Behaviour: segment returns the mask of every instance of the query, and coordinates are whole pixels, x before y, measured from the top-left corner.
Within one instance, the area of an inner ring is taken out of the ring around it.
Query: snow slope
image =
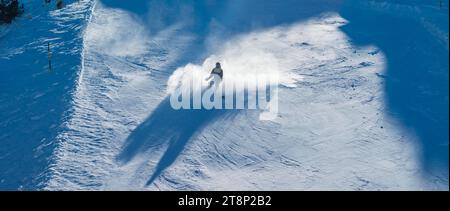
[[[373,25],[359,24],[365,22],[373,24],[378,17],[389,17],[393,23],[409,17],[422,24],[418,32],[436,37],[437,44],[432,46],[438,56],[448,54],[448,24],[442,24],[441,13],[435,13],[438,8],[416,2],[392,1],[371,1],[366,4],[350,4],[339,1],[313,0],[256,1],[248,0],[235,3],[224,1],[139,1],[134,4],[116,0],[86,1],[70,4],[65,10],[50,13],[49,23],[57,23],[57,13],[74,18],[73,30],[63,30],[68,22],[47,26],[55,33],[69,33],[58,46],[62,49],[69,48],[60,59],[68,62],[59,65],[68,72],[58,80],[65,91],[47,90],[43,96],[50,95],[46,101],[36,100],[44,105],[54,105],[59,111],[40,118],[39,128],[32,128],[28,137],[36,138],[26,149],[15,152],[18,142],[24,142],[19,129],[5,132],[9,129],[25,127],[27,115],[21,115],[22,122],[2,121],[1,141],[11,140],[7,148],[2,148],[0,189],[16,189],[18,184],[30,184],[23,189],[68,190],[448,190],[448,163],[441,168],[447,174],[424,167],[424,140],[430,138],[422,135],[423,124],[412,128],[401,115],[393,115],[392,92],[385,88],[392,83],[390,79],[404,80],[405,76],[392,73],[400,69],[389,45],[379,41],[361,43],[361,34],[369,36]],[[168,94],[180,77],[191,72],[208,73],[217,59],[223,63],[226,77],[228,73],[236,78],[262,73],[276,74],[280,76],[279,95],[279,113],[275,119],[268,121],[260,118],[261,110],[172,110]],[[22,172],[23,164],[11,169],[10,159],[24,163],[33,158],[21,158],[18,154],[33,154],[29,151],[42,154],[35,162],[42,162],[33,174]],[[15,67],[20,62],[20,50],[2,50],[11,48],[0,40],[1,57],[15,58],[14,63],[2,59],[2,66]],[[14,97],[14,88],[6,89],[6,80],[1,82],[2,105]],[[448,161],[448,129],[438,127],[433,131],[442,135],[437,144],[446,147]],[[3,119],[14,117],[11,113],[2,113],[13,108],[14,102],[0,108]],[[441,101],[448,106],[448,89],[438,87]],[[360,22],[356,20],[362,8],[373,17]],[[31,66],[45,70],[45,59]],[[45,123],[51,117],[56,118],[53,129]],[[39,53],[29,52],[33,56],[46,54],[45,49],[37,48]],[[434,62],[448,68],[448,59]],[[27,92],[22,104],[27,105],[27,98],[37,95]],[[376,35],[378,37],[395,40],[396,36]],[[31,182],[11,181],[12,176]],[[55,103],[61,95],[65,100],[61,105]],[[406,25],[399,33],[409,34]],[[80,17],[70,11],[79,8]],[[400,49],[407,49],[408,45],[399,43]],[[422,110],[435,107],[426,103]],[[40,138],[38,131],[49,132]],[[47,40],[41,40],[36,46],[41,46]],[[33,181],[30,175],[41,175]],[[436,66],[435,71],[442,71],[441,66]],[[39,82],[43,87],[51,82]],[[42,90],[39,85],[27,85]],[[448,118],[439,122],[448,124]]]
[[[55,138],[61,129],[60,125],[65,121],[64,116],[69,112],[71,105],[71,94],[74,90],[75,81],[80,68],[82,45],[82,33],[92,2],[87,0],[75,1],[66,1],[69,5],[62,10],[55,10],[54,2],[45,6],[42,1],[33,0],[25,2],[25,14],[10,25],[0,25],[0,32],[0,171],[0,190],[15,190],[19,189],[30,190],[39,189],[48,178],[46,171],[50,163],[55,145]],[[49,72],[47,56],[47,46],[50,42],[53,55],[53,69]]]
[[[351,37],[353,43],[358,45],[373,44],[383,50],[387,59],[386,78],[384,87],[386,111],[388,115],[396,120],[411,133],[417,134],[418,139],[410,140],[419,150],[419,158],[425,178],[448,184],[448,155],[449,125],[448,116],[449,106],[448,95],[449,91],[448,80],[449,63],[448,58],[448,1],[443,1],[443,7],[439,6],[438,2],[418,0],[414,2],[399,0],[394,4],[389,1],[380,1],[359,2],[354,1],[341,10],[341,14],[352,21],[347,25],[342,27],[343,31]]]
[[[211,34],[206,37],[186,29],[193,23],[177,20],[154,33],[138,15],[124,9],[111,8],[98,2],[84,38],[84,63],[74,100],[75,111],[67,123],[67,130],[59,135],[53,176],[48,185],[48,189],[98,189],[207,190],[262,190],[326,190],[343,189],[350,190],[431,189],[441,187],[422,181],[420,166],[414,146],[408,141],[417,137],[403,130],[398,123],[384,114],[383,92],[385,57],[376,46],[354,47],[340,28],[347,22],[335,12],[321,13],[301,21],[243,32],[226,38]],[[166,94],[166,83],[172,71],[208,71],[209,67],[197,65],[210,60],[217,57],[224,62],[226,70],[237,74],[251,61],[251,72],[271,68],[282,73],[279,117],[274,121],[259,121],[259,111],[176,111],[170,108]],[[194,50],[199,39],[207,40],[209,46],[218,46],[192,65],[184,65],[179,59]],[[232,35],[225,26],[213,19],[211,23],[212,31],[222,30]],[[266,65],[269,60],[275,65]]]

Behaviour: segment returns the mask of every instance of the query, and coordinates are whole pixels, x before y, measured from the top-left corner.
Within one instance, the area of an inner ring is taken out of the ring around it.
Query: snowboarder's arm
[[[211,72],[209,76],[209,77],[206,78],[206,80],[210,80],[212,77],[213,79],[213,75],[215,71],[215,67]]]
[[[216,68],[215,68],[213,69],[212,70],[210,74],[211,74],[211,75],[215,73]]]
[[[206,81],[210,80],[213,76],[211,73],[206,79]]]

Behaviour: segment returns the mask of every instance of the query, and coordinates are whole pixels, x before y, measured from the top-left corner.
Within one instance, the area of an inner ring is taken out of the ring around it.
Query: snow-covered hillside
[[[0,148],[0,189],[92,190],[448,190],[448,8],[419,2],[393,1],[371,1],[364,3],[318,0],[301,0],[267,1],[247,0],[236,3],[225,1],[142,1],[132,4],[117,0],[85,0],[68,4],[65,9],[46,13],[44,7],[34,13],[44,15],[29,20],[24,16],[10,26],[4,28],[0,40],[2,75],[0,98],[1,132],[0,141],[7,146]],[[262,120],[259,110],[175,110],[170,106],[168,90],[179,75],[192,72],[208,72],[216,61],[222,62],[226,76],[246,77],[263,72],[280,75],[279,96],[279,113],[274,120]],[[47,73],[45,44],[50,41],[54,47],[55,72]],[[408,60],[398,56],[399,51],[417,60],[410,66],[401,66]],[[411,79],[418,82],[408,92],[390,87],[408,86]],[[36,23],[44,33],[33,33]],[[406,118],[413,109],[417,118]],[[406,23],[395,31],[395,23]],[[430,103],[419,103],[425,98]],[[417,44],[424,39],[432,41]],[[22,36],[10,36],[20,32]]]
[[[62,10],[55,10],[55,4],[43,4],[43,1],[31,0],[29,1],[22,1],[25,5],[25,13],[10,25],[0,25],[0,32],[0,149],[0,190],[15,190],[20,189],[31,190],[42,188],[43,181],[47,181],[48,177],[45,173],[51,161],[56,137],[71,107],[71,100],[77,75],[80,70],[81,53],[83,48],[82,41],[82,33],[89,13],[92,7],[92,2],[88,0],[72,1],[65,1],[69,4]],[[53,55],[52,70],[49,71],[47,56],[48,43]]]

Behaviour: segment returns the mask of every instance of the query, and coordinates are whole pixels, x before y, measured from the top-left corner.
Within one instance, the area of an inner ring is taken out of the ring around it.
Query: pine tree
[[[57,9],[62,9],[64,6],[64,2],[61,0],[57,0],[57,4],[56,5]]]
[[[1,0],[0,3],[0,24],[6,23],[10,23],[18,16],[23,13],[23,3],[20,7],[18,0]]]

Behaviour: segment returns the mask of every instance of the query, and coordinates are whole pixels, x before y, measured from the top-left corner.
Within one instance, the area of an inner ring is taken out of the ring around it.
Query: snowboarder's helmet
[[[216,64],[216,67],[221,67],[221,65],[218,61]]]

